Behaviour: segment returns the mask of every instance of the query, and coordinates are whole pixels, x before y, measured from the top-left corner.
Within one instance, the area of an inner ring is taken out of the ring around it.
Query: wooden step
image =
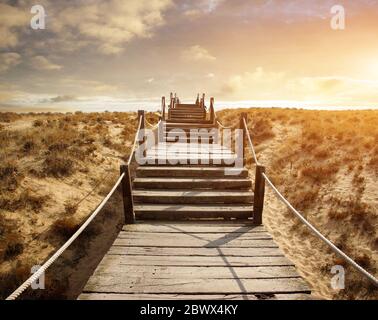
[[[194,148],[198,147],[198,150],[208,150],[206,149],[213,150],[230,150],[229,148],[220,144],[213,144],[209,145],[203,144],[197,144],[197,147],[195,144],[179,143],[181,142],[172,143],[168,143],[170,142],[165,143],[164,142],[153,146],[148,150],[155,149],[159,149],[157,150],[166,149],[179,149],[179,150],[183,149]]]
[[[170,118],[166,120],[167,125],[168,124],[183,124],[181,123],[188,124],[208,124],[209,122],[209,120],[203,119],[205,120],[192,119],[188,118],[182,119],[174,118]]]
[[[202,136],[194,137],[187,137],[179,135],[175,136],[168,135],[165,137],[165,141],[168,142],[182,142],[193,143],[212,144],[218,141],[217,140],[211,137],[200,137]]]
[[[187,159],[189,160],[194,159],[198,159],[198,161],[206,161],[203,159],[208,159],[209,161],[217,159],[222,160],[230,160],[230,161],[235,159],[235,156],[231,153],[226,154],[221,153],[197,152],[187,152],[185,153],[184,151],[180,152],[169,152],[159,151],[159,152],[147,150],[146,155],[149,158],[155,158],[160,159],[158,158],[177,159]]]
[[[252,186],[251,180],[247,179],[241,179],[237,178],[231,179],[204,179],[182,178],[137,178],[133,181],[133,185],[135,189],[197,189],[232,190],[231,189],[243,190],[251,188]]]
[[[134,207],[134,211],[137,219],[148,220],[182,220],[200,218],[204,219],[217,218],[224,218],[247,219],[253,216],[253,207],[250,205],[214,205],[210,206],[202,205],[171,205],[136,204]]]
[[[164,131],[164,133],[167,137],[170,133],[170,135],[179,136],[184,136],[188,137],[192,136],[197,137],[197,136],[210,137],[215,137],[217,136],[217,132],[212,132],[212,130],[208,130],[207,128],[203,129],[197,130],[192,129],[188,131],[187,130],[183,130],[177,128],[173,129]]]
[[[218,149],[213,150],[208,148],[200,149],[196,148],[190,149],[191,148],[183,149],[177,149],[173,148],[169,149],[148,149],[147,151],[147,155],[156,156],[172,155],[187,154],[202,154],[205,156],[209,156],[210,154],[221,155],[225,155],[227,156],[232,155],[232,151],[228,150],[216,150]],[[198,144],[194,144],[192,145],[196,145]],[[207,143],[206,146],[208,145]]]
[[[186,122],[188,120],[200,122],[201,121],[207,120],[205,116],[186,116],[174,115],[170,115],[167,121],[173,122],[177,122],[181,121],[182,122]]]
[[[198,134],[207,135],[213,134],[211,135],[215,135],[220,132],[212,127],[198,128],[195,127],[191,128],[184,127],[182,128],[178,126],[174,126],[174,124],[171,124],[171,125],[165,128],[163,128],[163,133],[168,134],[168,133],[177,134],[187,134],[185,135],[195,134],[200,135]]]
[[[171,129],[176,129],[178,128],[183,130],[188,129],[198,129],[207,128],[209,129],[216,128],[213,124],[209,123],[183,123],[185,122],[175,123],[177,122],[172,123],[166,122],[166,129],[170,130]]]
[[[184,142],[182,143],[176,142],[178,143],[172,143],[166,142],[168,143],[160,143],[149,148],[148,150],[154,149],[157,150],[186,150],[196,148],[198,147],[198,150],[203,150],[226,151],[230,151],[229,147],[224,146],[219,145],[221,144],[213,144],[209,145],[201,144],[188,144]]]
[[[215,203],[224,204],[241,204],[252,203],[253,199],[253,192],[249,191],[207,191],[169,190],[133,190],[133,199],[135,203],[172,204],[217,204]]]
[[[205,113],[192,113],[192,112],[188,114],[189,113],[184,113],[178,112],[180,113],[175,112],[171,112],[170,114],[169,112],[169,118],[197,118],[202,119],[200,118],[205,118]]]
[[[196,104],[178,103],[180,104],[176,104],[175,107],[176,108],[202,108],[198,105]]]
[[[205,114],[197,115],[190,115],[184,114],[186,115],[174,114],[170,114],[166,122],[169,122],[173,120],[178,121],[186,122],[188,120],[194,120],[192,121],[198,120],[196,121],[206,120],[206,116]]]
[[[194,116],[192,115],[198,116],[202,116],[207,113],[206,112],[201,110],[196,111],[194,110],[187,111],[183,110],[171,110],[173,111],[169,111],[170,116],[171,115],[188,116]]]
[[[232,161],[232,159],[225,159],[225,157],[212,158],[208,157],[192,157],[188,156],[182,157],[172,157],[168,155],[167,157],[161,156],[163,157],[146,157],[145,159],[147,162],[143,165],[149,165],[172,166],[188,165],[197,166],[213,166],[232,167],[236,165]]]
[[[197,115],[202,116],[207,113],[203,110],[187,110],[189,111],[183,110],[173,110],[169,111],[169,114],[174,115]]]
[[[192,113],[201,114],[205,114],[206,112],[205,110],[201,109],[194,109],[182,108],[180,109],[172,109],[169,111],[168,112],[169,114],[174,112],[175,113],[192,114]]]
[[[227,167],[227,172],[226,168],[218,167],[187,167],[173,166],[169,167],[149,166],[141,166],[136,170],[137,177],[175,177],[179,178],[181,177],[202,178],[206,177],[213,178],[227,178],[231,177],[248,178],[248,171],[244,168],[240,171],[237,169],[233,171],[238,175],[229,175],[226,173],[233,170],[233,169]]]

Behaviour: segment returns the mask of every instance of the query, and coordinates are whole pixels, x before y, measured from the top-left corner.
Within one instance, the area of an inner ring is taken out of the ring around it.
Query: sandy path
[[[313,237],[304,226],[300,225],[298,220],[293,216],[276,196],[274,192],[267,186],[266,193],[266,199],[263,218],[265,225],[287,257],[294,262],[299,272],[310,284],[313,290],[313,295],[325,298],[330,298],[329,291],[331,274],[327,275],[321,274],[320,269],[323,264],[331,263],[333,257],[326,254],[327,248],[321,244],[319,240]],[[286,139],[297,136],[301,127],[285,127],[281,125],[275,124],[274,128],[275,138],[269,140],[258,146],[257,151],[259,161],[266,166],[268,176],[270,165],[276,154],[282,146]],[[314,250],[314,241],[319,248]]]

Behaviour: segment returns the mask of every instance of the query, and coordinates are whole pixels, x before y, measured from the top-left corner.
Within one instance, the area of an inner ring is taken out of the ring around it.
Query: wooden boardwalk
[[[164,128],[157,133],[158,142],[146,151],[145,156],[148,163],[138,166],[132,180],[129,166],[134,154],[133,150],[128,163],[122,170],[127,175],[123,187],[126,224],[86,285],[79,299],[307,299],[311,290],[296,271],[295,266],[284,255],[262,224],[261,218],[264,194],[264,187],[259,175],[264,170],[257,166],[254,189],[246,168],[240,168],[236,174],[228,174],[236,155],[232,150],[222,145],[218,137],[212,130],[217,128],[212,99],[208,113],[204,104],[204,97],[193,104],[180,104],[177,98],[172,97],[167,118],[163,104],[162,117],[165,122]],[[139,129],[144,128],[143,118]]]
[[[248,222],[148,222],[144,221],[133,225],[125,225],[123,229],[87,284],[79,299],[87,300],[96,299],[307,299],[311,289],[297,273],[294,265],[284,255],[263,226],[255,226]]]

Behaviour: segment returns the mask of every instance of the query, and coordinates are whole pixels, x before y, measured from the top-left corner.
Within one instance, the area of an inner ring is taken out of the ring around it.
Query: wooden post
[[[163,95],[162,100],[162,119],[165,120],[165,111],[166,105],[165,98]]]
[[[198,107],[200,103],[199,96],[199,92],[197,95],[196,102],[195,102]]]
[[[210,120],[213,125],[215,120],[214,104],[214,99],[212,96],[210,99]]]
[[[126,165],[121,165],[120,168],[120,172],[121,176],[124,172],[125,173],[124,178],[123,176],[121,187],[122,185],[122,192],[123,204],[124,210],[125,224],[131,224],[135,223],[135,214],[133,208],[133,204],[132,191],[130,173],[129,167],[126,163]]]
[[[164,141],[164,120],[162,119],[160,119],[160,122],[158,128],[158,142],[156,143],[163,143]]]
[[[256,167],[255,182],[254,197],[253,218],[253,223],[257,225],[261,225],[262,223],[262,216],[264,204],[265,186],[265,180],[262,174],[265,173],[265,167],[261,165],[257,165]]]
[[[142,120],[140,129],[141,131],[140,135],[141,134],[143,134],[143,139],[140,139],[139,142],[139,146],[143,144],[145,141],[146,136],[145,135],[144,131],[145,127],[145,111],[143,110],[138,110],[138,118],[139,120],[142,115]],[[146,151],[143,152],[143,157],[147,156],[146,155]]]
[[[243,145],[242,149],[243,151],[243,166],[245,166],[245,161],[246,153],[245,155],[246,135],[246,128],[245,128],[243,119],[245,119],[246,124],[248,124],[247,119],[247,113],[241,113],[240,118],[239,129],[243,130],[243,135],[242,139]]]
[[[141,115],[142,117],[142,118],[141,129],[140,127],[141,130],[145,128],[145,111],[143,110],[138,110],[138,119],[139,121]]]

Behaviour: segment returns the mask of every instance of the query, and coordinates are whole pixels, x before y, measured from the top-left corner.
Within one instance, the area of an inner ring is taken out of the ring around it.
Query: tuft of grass
[[[36,127],[41,127],[45,124],[44,123],[41,119],[36,119],[35,121],[34,119],[33,126]]]
[[[71,215],[75,214],[76,213],[78,209],[78,205],[77,200],[69,200],[64,203],[65,212],[66,214]]]
[[[0,191],[4,192],[7,191],[11,192],[12,191],[16,190],[19,185],[20,181],[23,179],[23,175],[19,173],[19,169],[15,161],[9,161],[9,160],[4,163],[0,165]]]
[[[52,225],[51,229],[53,233],[65,239],[67,239],[73,235],[78,229],[79,228],[79,224],[75,221],[75,219],[71,217],[66,217],[68,218],[62,218],[58,220]]]
[[[54,153],[55,154],[49,154],[46,158],[43,163],[43,172],[46,176],[61,177],[70,176],[74,171],[74,162],[70,159],[63,156],[58,155]]]
[[[43,196],[35,195],[28,189],[21,191],[17,193],[4,193],[0,195],[0,207],[1,209],[13,212],[19,210],[28,208],[34,212],[40,212],[44,205],[49,200],[49,196]]]
[[[4,253],[3,256],[3,258],[5,261],[10,260],[19,255],[23,252],[24,248],[24,246],[22,243],[18,242],[10,242],[12,243],[8,243]]]

